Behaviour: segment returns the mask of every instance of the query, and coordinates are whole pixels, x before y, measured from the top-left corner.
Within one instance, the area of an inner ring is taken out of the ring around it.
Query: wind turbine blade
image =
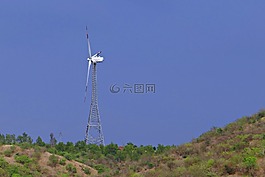
[[[86,35],[87,41],[88,51],[89,57],[90,59],[92,55],[91,54],[91,50],[90,43],[89,39],[87,25],[86,27]]]
[[[89,60],[88,63],[88,69],[87,74],[86,85],[85,92],[84,103],[86,100],[87,93],[88,85],[89,75],[91,63],[91,60]]]

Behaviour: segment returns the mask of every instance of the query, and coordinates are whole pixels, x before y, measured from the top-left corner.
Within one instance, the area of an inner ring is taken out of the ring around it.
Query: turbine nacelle
[[[104,58],[101,56],[100,55],[101,51],[97,53],[90,58],[87,58],[88,61],[92,61],[94,63],[99,63],[104,61]]]

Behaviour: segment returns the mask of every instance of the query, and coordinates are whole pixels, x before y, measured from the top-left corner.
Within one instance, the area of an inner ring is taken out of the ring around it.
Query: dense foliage
[[[49,176],[49,169],[57,169],[61,168],[64,170],[56,172],[56,176],[82,176],[77,166],[70,162],[78,162],[85,165],[81,168],[83,175],[106,176],[143,176],[147,177],[160,176],[193,176],[195,177],[236,175],[241,176],[262,176],[265,169],[265,111],[263,110],[249,117],[244,117],[222,128],[213,127],[212,129],[191,142],[178,146],[169,146],[159,145],[155,147],[150,145],[146,146],[137,146],[130,142],[124,146],[119,146],[113,143],[105,146],[99,146],[91,144],[87,145],[84,141],[79,141],[75,143],[69,142],[66,143],[53,141],[45,144],[39,136],[33,144],[32,138],[25,133],[17,137],[14,135],[6,135],[0,134],[0,147],[6,147],[8,144],[8,148],[2,149],[0,156],[0,176]],[[43,168],[40,162],[44,153],[49,153],[48,159],[46,163],[47,168]],[[92,169],[97,171],[97,175],[92,173]],[[15,162],[7,161],[13,158]]]

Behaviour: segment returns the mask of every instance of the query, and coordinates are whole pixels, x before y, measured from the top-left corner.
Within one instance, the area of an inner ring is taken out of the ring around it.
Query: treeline
[[[0,134],[0,144],[16,144],[27,143],[31,144],[33,143],[33,139],[26,133],[24,132],[23,134],[16,137],[15,134],[9,134],[3,135],[5,134]],[[39,136],[38,138],[40,138]]]
[[[169,154],[171,150],[175,149],[175,146],[165,146],[160,144],[156,147],[150,145],[144,146],[137,146],[132,143],[128,143],[124,146],[119,146],[113,143],[105,146],[101,145],[87,144],[83,141],[79,141],[76,143],[68,142],[65,144],[62,142],[60,142],[53,147],[49,148],[48,150],[50,153],[57,154],[62,156],[68,160],[75,160],[82,163],[92,167],[97,170],[99,174],[105,175],[118,176],[122,174],[127,174],[132,172],[140,171],[143,169],[152,169],[160,163],[159,160],[154,159],[155,156],[159,156],[163,154]],[[127,168],[134,163],[132,167],[133,169]]]
[[[0,134],[0,145],[4,145],[4,144],[8,145],[21,144],[35,145],[42,146],[53,146],[55,145],[57,141],[54,136],[52,132],[50,135],[50,142],[48,143],[43,142],[43,141],[39,135],[34,143],[33,144],[33,140],[25,131],[23,134],[16,137],[16,135],[14,134],[9,134],[3,135],[5,134]]]
[[[14,145],[34,147],[35,146],[46,147],[49,152],[61,155],[66,156],[68,160],[75,160],[79,158],[81,153],[87,159],[97,159],[103,156],[113,156],[114,159],[118,161],[123,161],[127,159],[134,160],[138,160],[141,155],[151,154],[160,154],[170,149],[173,146],[165,146],[160,144],[156,147],[151,145],[143,146],[144,145],[138,146],[132,143],[128,143],[124,146],[119,146],[116,144],[112,143],[108,145],[102,146],[104,145],[87,144],[83,141],[79,141],[75,143],[71,142],[64,143],[62,142],[57,143],[57,141],[51,133],[51,138],[49,143],[45,143],[39,135],[34,143],[33,140],[25,131],[22,135],[17,136],[17,138],[15,134],[0,134],[0,145]]]
[[[87,144],[83,141],[79,141],[75,143],[71,142],[64,143],[59,141],[59,144],[51,133],[50,138],[50,143],[45,143],[39,136],[34,143],[33,139],[25,132],[23,134],[18,136],[7,134],[6,135],[0,134],[0,145],[16,145],[24,149],[28,149],[30,148],[37,149],[41,148],[43,152],[47,151],[55,155],[59,155],[68,160],[74,160],[92,167],[97,170],[99,174],[106,175],[104,174],[112,175],[127,174],[131,170],[125,167],[129,164],[138,163],[142,161],[141,165],[135,165],[134,168],[140,168],[150,169],[158,165],[159,162],[152,159],[154,157],[165,153],[169,153],[169,149],[175,149],[175,146],[165,146],[160,144],[157,146],[148,145],[146,146],[138,146],[132,143],[127,143],[126,145],[122,146],[113,143],[103,146],[104,145]],[[54,167],[60,161],[55,161]],[[132,170],[135,171],[139,171],[136,169]]]

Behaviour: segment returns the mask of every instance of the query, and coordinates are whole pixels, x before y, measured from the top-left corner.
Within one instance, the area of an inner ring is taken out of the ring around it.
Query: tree
[[[41,147],[45,146],[45,144],[42,140],[40,136],[38,136],[37,140],[36,138],[36,143],[35,144],[39,146],[43,146]]]
[[[104,154],[105,152],[105,155],[110,154],[114,156],[118,153],[117,152],[119,149],[117,144],[112,143],[106,146],[105,147],[104,152],[105,150]]]
[[[75,151],[75,147],[73,143],[71,142],[67,142],[66,145],[66,151],[68,151],[70,153],[74,153]]]
[[[61,151],[65,151],[66,147],[65,149],[65,146],[63,142],[59,142],[55,147],[57,150],[63,152]]]
[[[33,140],[32,139],[28,134],[24,132],[23,134],[18,136],[17,138],[17,142],[20,143],[27,143],[32,144]]]
[[[50,136],[50,143],[51,147],[54,147],[56,144],[57,140],[55,138],[53,133],[51,133]]]
[[[14,134],[10,135],[12,134],[6,134],[5,141],[6,144],[15,144],[16,140],[15,135]]]
[[[169,150],[171,147],[170,146],[166,146],[159,144],[158,145],[158,146],[156,150],[156,153],[160,154],[165,152]]]
[[[126,143],[128,144],[124,147],[124,151],[128,156],[131,160],[137,161],[139,159],[140,155],[137,151],[137,146],[132,143]]]
[[[0,134],[0,144],[5,144],[5,138],[4,134]]]
[[[87,150],[87,146],[85,142],[86,141],[79,141],[75,144],[75,148],[79,151],[86,151]]]

